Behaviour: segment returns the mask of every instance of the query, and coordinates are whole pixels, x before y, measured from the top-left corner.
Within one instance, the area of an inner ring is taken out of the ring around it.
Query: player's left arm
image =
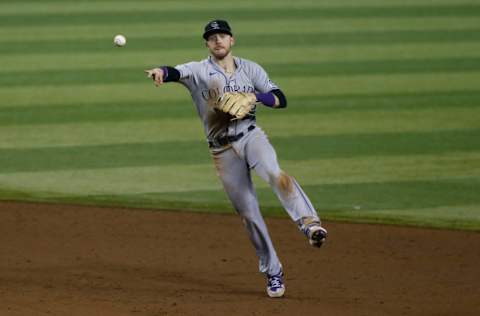
[[[287,106],[287,102],[286,98],[284,94],[280,89],[269,77],[266,71],[258,64],[250,61],[247,65],[248,71],[252,80],[252,82],[256,91],[257,102],[259,102],[269,107],[276,108],[284,108]]]

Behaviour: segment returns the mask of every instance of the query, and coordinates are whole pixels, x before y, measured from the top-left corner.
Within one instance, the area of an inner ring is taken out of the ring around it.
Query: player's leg
[[[275,275],[281,272],[281,264],[278,258],[270,237],[265,223],[260,211],[249,168],[244,160],[240,158],[232,148],[221,153],[212,155],[213,157],[217,173],[222,182],[224,189],[237,212],[241,217],[248,233],[249,237],[255,248],[259,261],[259,270],[264,274]]]
[[[249,137],[245,147],[245,153],[249,166],[255,170],[259,176],[269,183],[284,207],[292,219],[296,222],[300,229],[308,237],[311,244],[315,246],[320,247],[325,240],[327,233],[325,229],[321,227],[320,219],[310,200],[295,179],[280,169],[275,151],[264,132],[260,129],[255,129]]]

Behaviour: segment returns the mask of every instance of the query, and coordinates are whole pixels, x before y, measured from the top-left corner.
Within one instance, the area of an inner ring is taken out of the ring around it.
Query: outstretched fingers
[[[163,84],[163,71],[159,68],[153,68],[155,69],[144,70],[144,71],[147,75],[147,77],[152,79],[157,87]]]

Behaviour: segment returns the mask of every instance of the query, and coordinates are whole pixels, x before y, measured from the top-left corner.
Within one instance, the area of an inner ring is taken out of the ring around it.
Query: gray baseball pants
[[[258,126],[237,141],[232,143],[230,148],[223,151],[212,154],[218,175],[222,182],[224,188],[236,211],[240,215],[259,258],[259,268],[260,272],[272,275],[279,273],[282,267],[273,245],[263,218],[260,211],[258,202],[251,176],[252,168],[264,180],[268,182],[292,220],[298,223],[302,217],[313,217],[319,220],[317,213],[308,198],[294,178],[288,175],[280,169],[275,151],[264,132]]]

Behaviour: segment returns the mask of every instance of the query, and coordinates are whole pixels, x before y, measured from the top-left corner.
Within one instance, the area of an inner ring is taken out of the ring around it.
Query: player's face
[[[215,58],[219,59],[223,59],[229,54],[234,43],[234,38],[228,34],[222,33],[216,33],[208,37],[206,44],[210,52]]]

